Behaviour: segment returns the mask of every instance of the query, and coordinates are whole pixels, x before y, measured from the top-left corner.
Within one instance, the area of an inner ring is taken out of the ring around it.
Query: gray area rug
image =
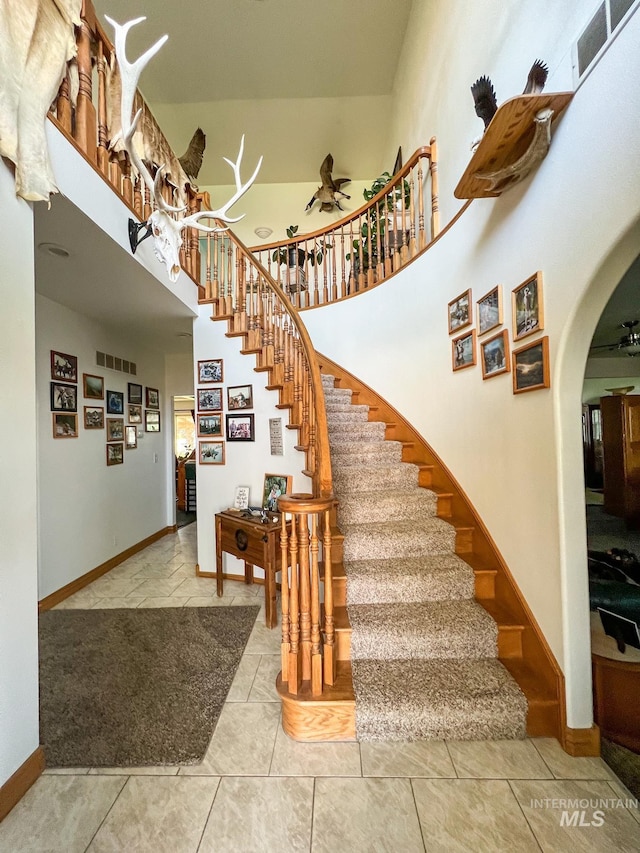
[[[89,610],[50,610],[39,615],[40,682],[40,738],[48,767],[149,766],[199,763],[204,756],[260,607],[256,606],[233,607]]]

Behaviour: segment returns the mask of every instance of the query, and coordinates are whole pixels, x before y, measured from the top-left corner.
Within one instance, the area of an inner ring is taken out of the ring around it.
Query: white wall
[[[640,16],[636,14],[578,92],[554,135],[549,155],[532,177],[497,200],[477,200],[447,234],[405,272],[360,298],[302,314],[316,347],[378,390],[420,430],[456,477],[483,518],[514,575],[566,676],[569,726],[580,728],[591,725],[589,633],[581,443],[581,393],[587,352],[598,317],[611,294],[640,249],[640,173],[635,164],[635,137],[640,105],[640,70],[635,58],[640,38]],[[507,329],[511,328],[510,291],[538,269],[543,271],[546,325],[551,357],[551,389],[513,396],[509,374],[482,382],[480,366],[454,374],[451,369],[451,341],[447,333],[447,302],[471,286],[474,301],[497,283],[504,287]],[[494,66],[510,68],[538,55],[550,61],[558,79],[569,82],[569,57],[538,50],[537,31],[526,9],[519,19],[514,5],[505,17],[509,27],[501,27],[502,49],[475,34],[468,57],[458,46],[471,45],[474,14],[466,22],[459,4],[448,4],[432,33],[423,32],[423,62],[436,75],[440,96],[438,119],[442,126],[457,128],[460,101],[450,97],[452,68],[456,79],[471,79]],[[440,200],[451,207],[453,176],[450,170]],[[565,7],[567,40],[574,29],[574,18]],[[594,147],[594,104],[598,115],[597,153]],[[461,29],[449,32],[449,16]]]
[[[173,469],[171,401],[165,391],[164,359],[129,340],[120,340],[97,323],[39,295],[36,300],[39,506],[39,599],[44,597],[173,522],[166,495],[172,488]],[[82,425],[84,404],[105,406],[105,418],[118,416],[106,414],[106,402],[83,399],[82,372],[104,376],[105,390],[123,391],[127,418],[127,386],[130,381],[160,390],[161,433],[139,431],[138,448],[124,451],[124,464],[115,466],[106,466],[106,430],[85,430]],[[53,439],[50,397],[50,353],[53,349],[78,357],[78,439]],[[96,366],[95,350],[121,356],[137,363],[137,376]]]
[[[310,492],[310,480],[301,473],[305,466],[305,454],[294,449],[298,439],[297,431],[286,429],[288,411],[275,408],[279,401],[277,391],[266,391],[268,372],[254,372],[255,356],[240,354],[241,338],[226,338],[226,321],[211,322],[210,305],[202,305],[199,319],[194,322],[194,364],[196,372],[198,360],[223,358],[223,384],[198,387],[223,387],[223,423],[228,413],[226,390],[229,386],[253,385],[253,409],[255,425],[255,442],[225,442],[226,461],[224,465],[197,465],[198,561],[202,572],[215,572],[215,551],[214,514],[233,505],[235,489],[238,485],[250,486],[250,505],[261,506],[264,477],[266,473],[293,475],[292,486],[294,492]],[[281,418],[284,444],[284,456],[270,455],[269,418]],[[224,554],[224,572],[243,576],[245,567],[242,562],[229,555]],[[256,567],[254,576],[263,577],[264,573]]]
[[[0,495],[0,785],[7,781],[39,745],[37,631],[37,535],[36,438],[33,217],[31,205],[15,197],[13,174],[4,160],[0,160],[0,288],[2,307],[0,314],[0,379],[5,407],[0,423],[0,465],[3,486]]]

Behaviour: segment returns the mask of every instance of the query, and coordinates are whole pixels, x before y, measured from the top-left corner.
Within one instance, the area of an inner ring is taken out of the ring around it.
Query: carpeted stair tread
[[[344,561],[343,566],[346,579],[347,605],[406,601],[405,602],[472,598],[474,593],[474,573],[467,563],[454,554],[426,555],[420,558],[350,561]]]
[[[380,464],[355,466],[337,469],[333,475],[334,488],[339,497],[345,493],[380,491],[391,489],[413,488],[418,486],[419,468],[412,463],[381,463]]]
[[[427,517],[416,520],[395,520],[365,524],[349,524],[340,526],[344,535],[343,551],[345,560],[384,559],[391,557],[414,557],[429,554],[453,553],[455,548],[455,529],[445,521],[436,517]]]
[[[497,625],[487,612],[474,600],[446,601],[349,605],[348,614],[352,629],[351,644],[351,659],[356,660],[366,658],[387,659],[418,658],[488,658],[497,656]]]
[[[519,687],[500,662],[494,659],[458,660],[389,660],[372,659],[352,661],[353,678],[356,695],[356,730],[359,741],[436,739],[475,740],[524,738],[527,701]]]
[[[332,446],[337,443],[344,442],[356,442],[360,440],[372,441],[379,440],[384,440],[386,429],[386,425],[382,422],[364,420],[362,421],[328,423],[328,428],[330,444]]]
[[[369,406],[356,404],[351,403],[350,399],[342,398],[338,398],[337,400],[329,399],[325,399],[325,409],[327,413],[328,419],[332,419],[334,414],[340,414],[345,412],[349,412],[368,415],[369,411]]]
[[[400,442],[382,441],[374,442],[368,441],[335,443],[331,445],[331,463],[333,471],[375,463],[396,463],[402,461],[402,446]]]
[[[383,522],[389,520],[421,519],[427,516],[436,516],[438,497],[433,491],[417,486],[411,489],[377,491],[342,494],[338,506],[338,521],[340,526],[348,524]]]
[[[369,410],[367,406],[356,406],[352,405],[344,410],[334,411],[327,411],[327,422],[330,427],[340,425],[343,423],[362,422],[367,422]]]

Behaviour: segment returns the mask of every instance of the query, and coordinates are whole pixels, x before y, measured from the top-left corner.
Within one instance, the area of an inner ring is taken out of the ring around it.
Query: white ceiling
[[[142,73],[140,88],[176,153],[182,155],[196,126],[201,125],[207,136],[207,149],[198,182],[202,187],[233,183],[223,157],[235,158],[242,132],[246,134],[245,168],[250,171],[261,153],[265,158],[258,180],[261,184],[318,181],[320,164],[329,151],[333,154],[337,168],[354,180],[373,180],[381,170],[381,160],[387,144],[395,151],[400,141],[389,140],[385,121],[412,0],[188,0],[159,3],[155,0],[95,0],[96,11],[107,35],[113,40],[113,28],[104,19],[105,12],[121,24],[144,14],[148,20],[131,29],[126,49],[129,60],[135,59],[166,32],[170,38]]]

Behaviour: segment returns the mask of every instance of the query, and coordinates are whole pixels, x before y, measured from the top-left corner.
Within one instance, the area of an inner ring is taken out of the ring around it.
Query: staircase
[[[355,699],[355,732],[358,740],[476,739],[521,738],[526,734],[527,699],[498,658],[498,626],[486,610],[474,600],[474,574],[470,566],[456,554],[456,529],[438,516],[438,495],[419,486],[419,466],[402,461],[402,443],[385,439],[385,423],[369,421],[369,406],[352,403],[352,390],[334,387],[334,376],[323,375],[334,484],[338,504],[338,526],[343,535],[343,576],[334,568],[334,586],[343,586],[335,593],[336,625],[350,633],[350,653]],[[339,604],[347,605],[341,614]],[[346,642],[340,645],[344,656]]]

